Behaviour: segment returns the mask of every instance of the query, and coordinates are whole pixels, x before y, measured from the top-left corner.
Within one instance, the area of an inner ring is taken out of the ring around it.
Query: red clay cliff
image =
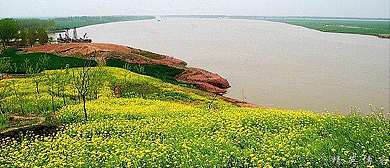
[[[77,55],[87,56],[100,57],[104,59],[111,58],[118,58],[131,63],[150,64],[162,64],[186,70],[184,72],[176,76],[176,79],[183,82],[194,85],[198,87],[203,90],[214,93],[222,94],[227,92],[225,89],[230,87],[228,81],[224,78],[216,74],[197,68],[186,67],[187,63],[181,60],[171,57],[137,49],[120,45],[101,43],[68,43],[64,44],[51,44],[28,48],[24,48],[27,53],[43,52],[44,53],[55,53],[53,54],[72,56]]]

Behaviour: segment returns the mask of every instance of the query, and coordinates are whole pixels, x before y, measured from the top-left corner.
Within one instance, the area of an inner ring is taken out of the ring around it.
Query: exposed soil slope
[[[120,45],[100,43],[68,43],[66,44],[54,44],[34,47],[24,49],[29,53],[40,52],[49,53],[53,53],[61,55],[65,55],[69,56],[78,54],[84,56],[103,57],[104,59],[111,58],[119,58],[126,61],[131,63],[152,64],[164,64],[169,66],[173,66],[177,68],[186,69],[183,73],[177,76],[177,79],[184,82],[195,85],[204,90],[214,93],[226,93],[225,89],[230,87],[230,86],[227,80],[216,74],[198,68],[194,68],[184,67],[188,64],[181,60],[170,57],[149,52]]]
[[[24,49],[27,53],[43,52],[44,53],[52,53],[60,55],[73,56],[95,57],[95,60],[99,61],[104,61],[110,58],[118,58],[130,63],[149,64],[162,64],[186,70],[184,72],[176,76],[176,79],[196,86],[203,90],[213,93],[219,94],[223,94],[227,92],[226,89],[230,87],[229,82],[224,78],[218,75],[199,68],[186,67],[187,63],[186,62],[169,56],[157,54],[142,50],[120,45],[103,43],[69,43],[65,44],[51,44],[42,46],[38,46]],[[230,98],[219,96],[224,100],[242,107],[259,107],[256,105],[243,102]]]

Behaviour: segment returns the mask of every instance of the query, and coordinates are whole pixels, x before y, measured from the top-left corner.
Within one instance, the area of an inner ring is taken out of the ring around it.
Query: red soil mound
[[[128,53],[132,51],[132,49],[124,46],[112,44],[98,43],[68,43],[64,44],[53,44],[40,46],[29,48],[27,48],[27,52],[30,53],[39,52],[52,53],[56,53],[60,55],[71,55],[75,54],[88,55],[98,52],[117,52]]]
[[[141,50],[120,45],[100,43],[68,43],[66,44],[52,44],[28,48],[24,48],[27,53],[43,52],[44,53],[54,53],[54,54],[71,56],[76,54],[80,54],[85,56],[94,54],[96,56],[103,57],[103,59],[112,58],[118,58],[131,63],[148,64],[162,64],[178,68],[184,69],[184,72],[176,76],[176,79],[197,86],[201,89],[213,93],[222,94],[227,92],[225,89],[230,87],[228,81],[224,78],[216,74],[197,68],[184,67],[188,64],[181,60],[173,58],[168,56],[151,53]],[[219,95],[217,97],[241,107],[246,107],[257,108],[260,106],[253,104],[244,102],[231,98]]]
[[[187,70],[182,73],[176,76],[177,79],[187,83],[195,85],[204,90],[206,90],[213,93],[226,93],[227,91],[223,89],[229,88],[230,86],[227,80],[216,74],[197,68],[188,68]]]
[[[179,68],[186,69],[183,73],[177,76],[177,79],[187,83],[195,85],[204,90],[215,93],[226,93],[225,89],[230,87],[230,86],[227,80],[216,74],[197,68],[190,68],[184,67],[188,64],[181,60],[177,59],[167,56],[151,53],[137,49],[132,48],[120,45],[100,43],[67,43],[65,44],[53,44],[27,48],[24,50],[28,53],[40,52],[49,53],[53,53],[61,55],[65,55],[70,56],[76,54],[101,56],[105,58],[118,58],[132,63],[149,64],[162,64]]]

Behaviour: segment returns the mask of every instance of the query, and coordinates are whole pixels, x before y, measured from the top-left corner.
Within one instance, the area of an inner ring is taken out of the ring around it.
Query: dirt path
[[[10,116],[14,118],[12,119],[27,120],[34,119],[38,119],[38,122],[37,123],[23,126],[9,128],[4,130],[0,132],[0,134],[2,134],[15,130],[19,129],[26,128],[42,124],[45,120],[45,117],[26,117],[18,116],[11,114]]]

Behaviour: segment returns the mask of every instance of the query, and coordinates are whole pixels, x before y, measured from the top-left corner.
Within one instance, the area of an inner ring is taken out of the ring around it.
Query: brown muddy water
[[[188,62],[189,66],[199,67],[221,75],[229,80],[232,86],[229,90],[227,96],[239,99],[246,97],[245,101],[273,108],[292,109],[302,109],[321,112],[326,108],[332,111],[337,109],[340,113],[348,114],[352,105],[362,109],[363,113],[367,114],[371,113],[368,105],[372,104],[378,107],[384,107],[388,112],[389,106],[389,70],[390,40],[369,36],[321,32],[287,24],[264,21],[224,19],[200,19],[168,18],[160,21],[152,20],[121,22],[89,26],[80,28],[78,34],[83,35],[85,31],[94,42],[121,44],[172,56]]]

